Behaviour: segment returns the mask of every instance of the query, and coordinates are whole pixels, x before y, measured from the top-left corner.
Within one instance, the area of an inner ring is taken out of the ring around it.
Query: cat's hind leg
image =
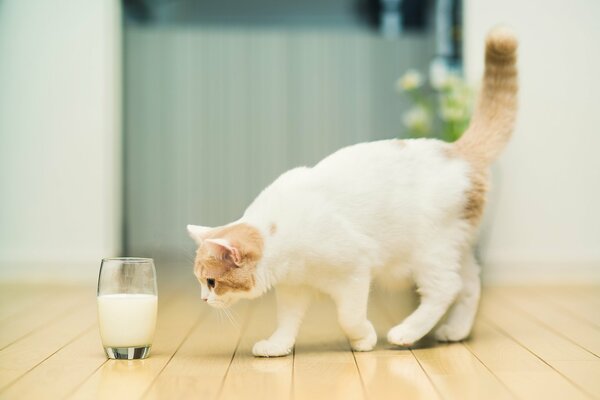
[[[284,356],[290,354],[295,342],[300,325],[313,293],[311,289],[301,286],[285,286],[281,285],[276,290],[278,327],[269,339],[259,341],[253,347],[252,351],[255,356],[264,357],[271,357]]]
[[[444,323],[435,331],[435,338],[441,341],[459,341],[467,338],[472,328],[477,310],[480,296],[480,278],[479,276],[480,268],[470,250],[464,260],[461,271],[461,275],[463,282],[463,287],[454,304],[451,308]]]
[[[370,276],[356,277],[340,282],[328,289],[328,291],[335,303],[337,308],[339,323],[350,342],[352,349],[356,351],[371,351],[377,343],[377,336],[374,327],[367,318],[367,311],[370,283]]]
[[[446,252],[436,251],[431,253],[428,259],[422,260],[414,271],[413,276],[421,298],[419,307],[401,323],[389,330],[387,337],[389,342],[400,346],[410,346],[427,334],[440,320],[455,300],[462,287],[462,280],[458,273],[459,267],[459,256],[452,251]]]

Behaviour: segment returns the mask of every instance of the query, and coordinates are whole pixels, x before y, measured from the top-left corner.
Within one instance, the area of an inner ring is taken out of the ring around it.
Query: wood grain
[[[232,311],[236,316],[239,326],[234,326],[215,310],[207,310],[205,316],[194,328],[157,378],[144,397],[150,399],[177,398],[192,398],[213,399],[217,397],[221,389],[222,384],[236,350],[241,332],[247,321],[248,311],[248,303],[243,303],[234,307]]]
[[[157,329],[150,359],[134,361],[107,361],[102,350],[97,328],[95,296],[91,288],[63,288],[58,295],[54,286],[2,286],[1,301],[15,295],[14,310],[6,303],[1,304],[0,337],[9,342],[0,352],[0,399],[62,398],[89,399],[119,398],[136,399],[190,398],[215,399],[395,399],[399,398],[422,399],[571,399],[600,398],[600,336],[595,307],[600,298],[592,287],[507,287],[485,288],[473,336],[463,343],[441,344],[427,337],[409,350],[392,346],[385,341],[386,330],[400,321],[416,307],[416,298],[409,291],[393,292],[375,291],[370,301],[369,316],[378,331],[379,341],[373,353],[353,353],[339,326],[332,302],[324,296],[317,296],[302,327],[293,356],[263,360],[252,356],[251,349],[256,341],[268,337],[275,327],[275,303],[272,294],[251,302],[242,302],[233,308],[234,322],[200,301],[197,284],[187,275],[178,273],[162,281]]]
[[[256,301],[247,327],[243,335],[224,381],[220,399],[234,400],[239,398],[240,393],[244,393],[244,399],[285,399],[291,394],[294,357],[266,358],[255,358],[251,352],[253,344],[258,341],[269,337],[275,327],[275,306],[272,295]]]
[[[294,357],[293,396],[297,399],[341,398],[342,399],[365,399],[365,393],[358,368],[348,342],[338,326],[335,312],[332,302],[328,299],[320,298],[308,309],[306,321],[301,328],[296,345]]]

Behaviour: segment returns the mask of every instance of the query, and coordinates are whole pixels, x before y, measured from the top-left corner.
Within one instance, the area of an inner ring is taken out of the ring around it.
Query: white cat
[[[241,219],[222,227],[212,228],[189,225],[188,231],[198,245],[194,271],[201,285],[203,299],[214,307],[227,307],[239,298],[255,298],[277,285],[278,327],[271,337],[255,344],[252,352],[257,356],[282,356],[290,353],[313,289],[331,295],[337,307],[339,322],[355,351],[370,351],[378,341],[374,328],[367,318],[367,303],[372,279],[394,280],[410,275],[417,286],[421,299],[419,307],[403,321],[389,331],[387,338],[392,343],[407,347],[422,338],[446,315],[446,319],[434,333],[441,341],[459,341],[469,335],[475,316],[480,293],[479,268],[473,256],[472,249],[485,199],[489,166],[507,142],[512,132],[515,118],[517,85],[516,56],[517,41],[510,31],[500,28],[491,31],[486,44],[486,65],[482,93],[470,127],[458,141],[452,144],[430,139],[406,140],[389,140],[359,144],[341,149],[311,168],[301,167],[286,172],[262,192],[248,208]]]

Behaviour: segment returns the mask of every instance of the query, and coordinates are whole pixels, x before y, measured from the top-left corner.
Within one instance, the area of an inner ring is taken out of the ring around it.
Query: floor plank
[[[436,343],[433,339],[428,336],[418,343],[411,351],[412,355],[426,374],[437,390],[445,399],[510,399],[515,397],[506,387],[463,343],[447,344]],[[414,298],[410,297],[410,293],[400,293],[392,297],[387,296],[381,308],[387,310],[391,318],[392,326],[400,322],[406,316],[416,308],[417,304]]]
[[[554,367],[582,388],[589,394],[594,397],[600,399],[600,360],[591,360],[587,361],[575,360],[555,360],[551,363]]]
[[[501,298],[490,293],[481,303],[481,318],[509,336],[525,348],[534,354],[588,394],[592,395],[598,391],[598,383],[591,381],[580,371],[600,360],[596,356],[550,329],[536,321],[531,319],[525,314],[508,306]]]
[[[237,347],[241,332],[247,321],[248,313],[248,303],[244,302],[233,307],[239,326],[234,326],[215,310],[208,310],[207,314],[193,330],[154,382],[144,397],[148,399],[163,399],[168,398],[185,399],[190,398],[213,399],[218,396],[225,376]]]
[[[77,388],[70,398],[77,399],[113,399],[116,391],[122,398],[135,399],[140,398],[153,382],[161,371],[169,361],[179,346],[206,309],[194,292],[184,289],[171,301],[167,300],[166,304],[159,303],[159,312],[156,331],[150,358],[143,360],[108,360]],[[100,347],[95,350],[102,355],[102,348]]]
[[[467,346],[480,361],[513,393],[523,399],[582,399],[587,398],[584,393],[556,371],[518,343],[480,318],[476,322],[473,334],[473,339],[465,342]]]
[[[592,396],[597,396],[600,392],[600,381],[596,379],[590,379],[593,372],[600,372],[598,368],[600,361],[598,357],[535,320],[528,317],[528,315],[507,305],[499,295],[490,294],[482,301],[480,312],[483,319],[505,333],[542,360],[585,392]],[[552,307],[551,303],[547,303],[548,307]]]
[[[568,339],[592,353],[600,357],[600,330],[593,325],[574,316],[566,310],[553,307],[549,307],[549,303],[529,289],[519,288],[496,288],[489,291],[501,297],[503,301],[515,308],[525,311],[531,319],[538,321],[554,331],[558,334]]]
[[[568,287],[566,288],[536,288],[534,292],[542,296],[547,301],[565,310],[575,316],[594,325],[600,330],[600,294],[600,290],[593,291],[588,288],[578,288]]]
[[[225,400],[239,400],[241,392],[245,394],[244,399],[258,399],[265,400],[272,399],[283,400],[289,397],[291,393],[293,366],[293,357],[263,358],[257,358],[252,355],[252,347],[255,342],[269,337],[276,327],[276,310],[274,302],[274,296],[268,294],[265,298],[253,301],[251,317],[244,333],[224,381],[222,391],[219,398]]]
[[[594,354],[570,340],[559,334],[552,328],[531,317],[525,312],[505,302],[503,298],[491,292],[480,303],[480,317],[505,332],[529,350],[546,361],[559,360],[581,360],[586,361],[599,359]],[[550,303],[545,306],[551,309]]]
[[[355,357],[361,377],[364,383],[368,398],[375,399],[398,397],[410,399],[438,399],[439,396],[430,380],[411,351],[407,349],[399,349],[387,343],[386,338],[387,331],[393,326],[394,322],[384,310],[384,306],[376,295],[372,294],[370,302],[368,317],[374,325],[378,334],[378,343],[373,352],[355,352]]]
[[[57,318],[44,327],[6,347],[0,351],[0,391],[32,369],[37,365],[88,330],[94,325],[96,320],[95,305],[95,297],[88,300],[80,301],[80,305],[72,312]]]
[[[57,352],[45,361],[29,372],[0,394],[0,399],[24,400],[44,398],[51,399],[63,398],[107,360],[103,352],[99,334],[96,324],[81,336]]]
[[[450,344],[441,344],[431,347],[415,348],[413,352],[421,365],[436,387],[445,399],[514,399],[513,395],[502,382],[475,357],[463,343],[452,343]]]
[[[348,342],[338,326],[334,308],[329,299],[318,298],[316,302],[309,308],[305,322],[301,328],[295,348],[294,359],[293,394],[295,399],[319,399],[326,398],[355,399],[364,399],[365,395],[357,365]]]
[[[41,303],[45,300],[50,300],[53,293],[60,292],[63,288],[59,287],[50,287],[43,285],[0,285],[0,327],[5,319],[17,315],[26,311]]]
[[[44,301],[35,306],[12,315],[0,322],[0,349],[4,349],[11,344],[33,332],[63,315],[70,313],[81,306],[82,299],[91,298],[94,296],[93,288],[73,288],[67,287],[59,290]],[[34,293],[33,298],[37,297]]]

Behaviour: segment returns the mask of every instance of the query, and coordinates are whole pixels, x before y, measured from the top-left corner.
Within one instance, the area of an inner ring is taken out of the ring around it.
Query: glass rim
[[[103,258],[101,262],[117,261],[130,262],[138,263],[149,262],[153,262],[153,258],[135,257],[111,257],[107,258]]]

